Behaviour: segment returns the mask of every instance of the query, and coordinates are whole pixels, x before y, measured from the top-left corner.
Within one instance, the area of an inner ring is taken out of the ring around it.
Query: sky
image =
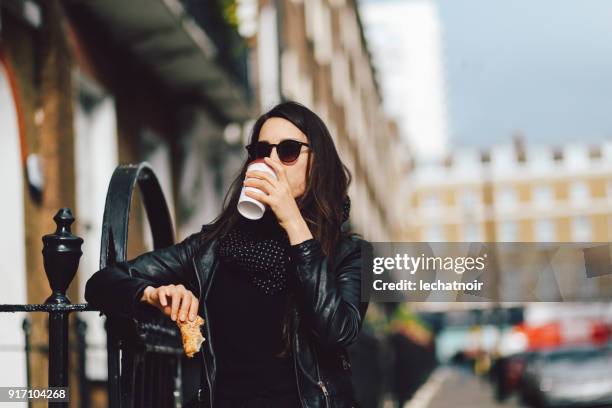
[[[612,137],[612,0],[431,0],[437,2],[441,32],[446,117],[450,146],[484,147],[509,141],[516,131],[521,131],[529,142],[551,144],[574,142],[595,143]],[[409,2],[413,0],[363,0],[359,3]]]
[[[444,73],[440,24],[436,7],[429,1],[368,4],[362,7],[362,20],[364,24],[366,37],[379,75],[384,108],[388,115],[396,119],[399,126],[400,134],[409,145],[414,155],[422,159],[433,159],[445,154],[448,143],[448,134],[444,82]]]

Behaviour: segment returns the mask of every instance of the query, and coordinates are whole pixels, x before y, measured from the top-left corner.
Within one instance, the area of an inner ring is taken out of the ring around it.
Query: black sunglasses
[[[301,153],[301,147],[305,146],[309,147],[310,144],[291,139],[286,139],[277,144],[272,144],[264,141],[260,141],[250,144],[245,147],[248,152],[250,161],[270,156],[273,148],[276,147],[278,156],[281,162],[286,163],[290,163],[296,161]]]

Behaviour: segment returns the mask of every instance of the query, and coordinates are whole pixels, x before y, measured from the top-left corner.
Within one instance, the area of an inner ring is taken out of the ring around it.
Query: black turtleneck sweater
[[[287,393],[297,393],[295,374],[292,357],[278,357],[277,354],[283,349],[282,332],[286,292],[271,295],[263,293],[252,284],[244,273],[221,260],[206,302],[218,369],[216,384],[216,393],[221,396],[246,397],[258,395],[275,395]]]

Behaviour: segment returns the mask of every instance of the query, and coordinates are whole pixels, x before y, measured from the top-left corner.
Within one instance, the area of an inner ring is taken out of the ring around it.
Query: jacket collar
[[[218,264],[218,260],[215,253],[215,249],[219,239],[215,239],[198,249],[194,258],[194,262],[196,277],[200,286],[200,299],[203,295],[203,299],[206,300],[210,289],[212,280],[216,271]]]

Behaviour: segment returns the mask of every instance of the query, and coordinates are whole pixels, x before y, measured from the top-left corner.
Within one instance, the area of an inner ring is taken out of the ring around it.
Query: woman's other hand
[[[161,286],[156,288],[152,286],[147,286],[144,291],[140,301],[155,307],[162,311],[165,315],[170,316],[173,321],[177,321],[177,316],[181,321],[185,321],[188,317],[190,321],[194,321],[199,309],[199,300],[195,295],[181,284],[177,285],[171,285]]]

